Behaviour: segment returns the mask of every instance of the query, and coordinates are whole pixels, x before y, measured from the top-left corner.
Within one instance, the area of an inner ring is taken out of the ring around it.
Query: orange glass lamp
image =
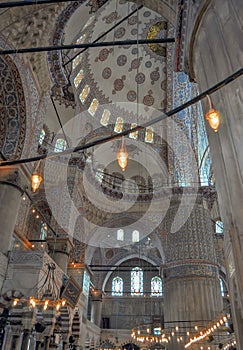
[[[40,161],[37,165],[37,166],[31,177],[31,181],[32,191],[35,192],[36,192],[36,189],[37,191],[43,179],[41,175],[40,170],[38,170],[40,167]]]
[[[125,140],[124,139],[124,135],[122,138],[122,143],[121,147],[118,151],[116,155],[116,158],[120,167],[123,170],[121,171],[125,171],[128,163],[128,154],[126,150]]]
[[[207,94],[207,98],[209,102],[209,107],[210,107],[209,111],[205,114],[205,118],[209,123],[210,127],[216,132],[217,132],[220,124],[220,114],[217,110],[213,108],[211,99]]]

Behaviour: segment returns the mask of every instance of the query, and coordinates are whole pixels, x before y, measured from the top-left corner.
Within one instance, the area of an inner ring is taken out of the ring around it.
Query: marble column
[[[188,338],[186,332],[196,333],[195,326],[199,328],[206,326],[209,322],[215,318],[222,309],[222,300],[220,292],[219,275],[214,248],[213,233],[213,226],[210,217],[210,213],[205,204],[203,196],[199,192],[195,205],[191,207],[189,212],[188,203],[191,203],[191,195],[183,195],[186,204],[182,204],[180,195],[174,195],[172,202],[166,218],[167,232],[166,263],[167,267],[164,271],[164,302],[165,308],[164,313],[165,327],[166,331],[170,334],[171,340],[167,347],[170,350],[180,350],[184,349],[184,344]],[[175,217],[179,212],[184,219],[188,215],[187,221],[175,232],[171,232],[171,228]],[[200,346],[194,345],[193,349],[200,349]]]
[[[57,264],[62,270],[65,273],[67,273],[67,269],[69,260],[69,255],[73,245],[69,238],[67,237],[47,237],[46,240],[48,246],[49,252],[49,254]]]
[[[5,167],[1,168],[0,175],[0,223],[1,221],[0,230],[0,238],[1,236],[0,245],[0,252],[6,255],[9,251],[12,237],[16,221],[21,200],[22,193],[20,179],[20,171],[16,168]]]
[[[237,79],[210,96],[214,106],[221,114],[221,124],[217,134],[208,128],[208,135],[214,170],[221,214],[224,223],[225,233],[225,251],[230,295],[234,318],[234,326],[237,336],[237,348],[243,349],[243,334],[242,330],[243,318],[243,194],[242,180],[243,168],[243,137],[242,108],[243,96],[242,91],[243,75]],[[194,78],[199,85],[201,92],[243,67],[242,28],[243,7],[241,0],[211,0],[203,13],[198,14],[199,21],[195,27],[190,44],[190,69]],[[236,304],[233,299],[236,292],[239,297]],[[209,107],[204,104],[204,111]]]
[[[102,304],[102,291],[100,290],[93,290],[91,293],[91,321],[99,327],[100,327],[101,320]]]
[[[24,330],[23,335],[21,347],[21,350],[27,350],[28,348],[29,343],[30,331],[26,330]]]

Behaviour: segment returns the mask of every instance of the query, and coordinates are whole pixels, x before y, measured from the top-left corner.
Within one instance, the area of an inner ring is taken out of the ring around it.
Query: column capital
[[[70,239],[69,237],[47,237],[46,240],[48,247],[52,252],[57,252],[65,254],[69,256],[69,254],[72,248],[73,248],[73,244]]]

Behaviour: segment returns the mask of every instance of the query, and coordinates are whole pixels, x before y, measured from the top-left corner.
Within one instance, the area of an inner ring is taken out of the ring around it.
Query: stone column
[[[67,268],[69,259],[69,255],[73,245],[69,238],[67,237],[47,237],[46,240],[48,246],[49,252],[49,254],[57,264],[62,270],[65,273],[67,273]]]
[[[0,223],[1,221],[0,230],[0,238],[1,236],[0,245],[0,251],[6,255],[10,247],[11,240],[15,225],[16,221],[21,200],[22,193],[20,179],[20,173],[17,168],[3,167],[0,172]]]
[[[0,288],[2,287],[5,277],[7,266],[7,254],[10,248],[11,244],[12,237],[14,230],[21,201],[22,189],[24,185],[24,181],[21,172],[18,168],[14,167],[4,167],[0,169],[0,235],[1,239],[0,240]]]
[[[166,218],[167,232],[166,262],[167,266],[164,272],[164,282],[165,328],[171,337],[171,342],[167,345],[169,350],[180,350],[184,349],[184,345],[187,338],[186,332],[195,333],[195,325],[200,332],[200,327],[206,326],[222,309],[222,301],[220,290],[218,267],[216,263],[216,257],[214,249],[213,234],[213,228],[209,211],[205,206],[204,200],[202,194],[198,194],[197,200],[194,206],[189,207],[192,200],[191,195],[184,195],[184,200],[186,204],[182,204],[181,199],[179,195],[174,195],[171,205]],[[186,223],[179,228],[177,232],[171,232],[171,228],[175,217],[179,212],[183,219],[188,216]],[[200,346],[194,345],[193,349],[200,349]]]
[[[22,331],[19,337],[19,340],[17,350],[21,350],[22,346],[23,339],[24,333],[24,331]]]
[[[22,341],[21,350],[27,350],[29,342],[30,332],[31,331],[25,330],[24,329]]]
[[[99,327],[100,327],[101,320],[102,306],[102,291],[100,290],[93,290],[91,293],[91,321]]]
[[[243,317],[243,199],[242,175],[243,171],[243,142],[242,103],[243,99],[242,92],[243,76],[211,95],[213,105],[221,114],[221,124],[217,134],[208,128],[208,135],[219,200],[220,211],[224,223],[226,259],[230,291],[230,297],[234,298],[236,292],[239,296],[237,304],[232,300],[234,320],[234,326],[237,336],[237,348],[243,348],[243,334],[242,329]],[[191,74],[199,85],[202,91],[224,79],[243,66],[242,29],[243,6],[241,0],[211,0],[203,13],[197,13],[200,20],[195,27],[190,43],[191,49],[190,64]],[[204,104],[205,110],[209,107]]]

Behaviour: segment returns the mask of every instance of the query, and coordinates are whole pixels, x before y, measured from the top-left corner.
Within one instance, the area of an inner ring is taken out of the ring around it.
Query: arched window
[[[139,295],[139,296],[143,295],[143,271],[142,269],[138,267],[134,267],[131,272],[131,295]]]
[[[118,229],[117,232],[117,240],[122,241],[124,241],[124,230],[122,229]]]
[[[111,114],[109,110],[105,109],[104,110],[102,114],[102,116],[100,122],[102,125],[107,126],[110,118],[110,114]]]
[[[139,242],[139,231],[138,230],[134,230],[132,233],[132,242],[135,243]]]
[[[99,101],[97,99],[93,99],[88,110],[91,115],[94,116],[97,110],[99,105]]]
[[[145,142],[152,143],[154,140],[154,131],[152,127],[148,127],[146,128],[145,137]]]
[[[55,145],[54,152],[60,152],[64,151],[67,147],[67,143],[66,142],[63,138],[59,138],[58,140],[57,138]]]
[[[90,89],[89,85],[86,84],[79,96],[80,101],[84,104],[87,97],[90,91]]]
[[[120,117],[119,116],[116,120],[115,126],[114,129],[115,132],[118,133],[122,132],[124,123],[123,119]]]
[[[215,229],[216,233],[221,234],[223,233],[223,222],[219,220],[218,219],[215,223]]]
[[[221,296],[224,297],[226,296],[226,287],[224,282],[221,277],[220,279],[219,277],[220,285]]]
[[[162,279],[160,277],[156,276],[154,276],[151,280],[151,296],[162,296],[163,292],[162,287]]]
[[[137,139],[138,137],[138,131],[133,131],[135,132],[131,132],[129,135],[129,137],[133,139]],[[137,125],[136,123],[132,123],[131,125],[131,129],[135,128]]]
[[[122,278],[117,276],[118,277],[114,277],[112,281],[112,296],[122,296],[123,294],[123,280]]]
[[[39,137],[39,143],[41,146],[43,142],[45,137],[46,133],[44,129],[42,129]]]
[[[40,238],[41,240],[45,240],[46,236],[47,236],[48,228],[46,223],[42,223],[41,227],[41,231]]]
[[[78,87],[81,82],[83,78],[84,74],[83,70],[80,70],[76,76],[74,80],[74,84],[76,88]]]

